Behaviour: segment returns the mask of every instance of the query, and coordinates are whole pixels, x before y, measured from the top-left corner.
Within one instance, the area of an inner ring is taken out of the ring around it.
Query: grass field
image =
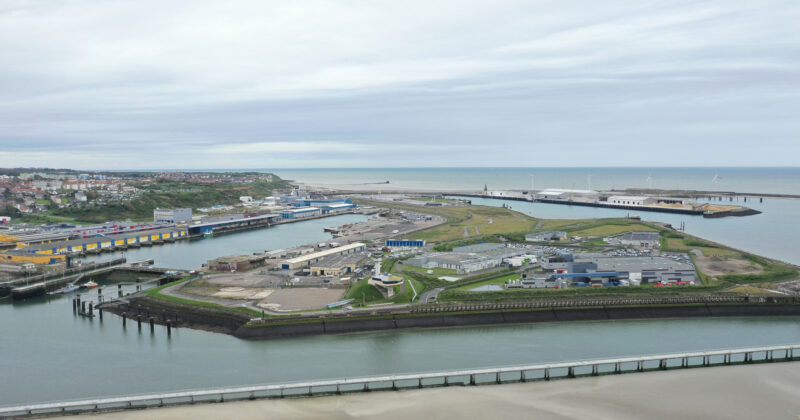
[[[432,275],[437,276],[455,276],[459,274],[456,270],[443,268],[434,268],[430,269],[426,268],[413,266],[408,264],[398,264],[393,268],[397,272],[408,271],[420,273],[425,274],[430,270],[432,271]]]
[[[399,203],[394,203],[356,200],[358,203],[413,212],[422,212],[441,216],[447,219],[445,224],[420,231],[409,235],[412,239],[422,239],[434,242],[462,239],[470,237],[515,232],[524,232],[532,230],[537,223],[536,219],[518,212],[500,207],[480,206],[472,206],[422,207]]]
[[[218,309],[228,311],[242,312],[254,316],[262,316],[261,312],[249,308],[241,307],[230,308],[215,303],[181,298],[160,293],[164,289],[191,280],[190,276],[161,286],[150,289],[144,291],[145,294],[150,297],[166,301],[194,306]]]
[[[495,285],[502,286],[510,280],[515,280],[519,279],[522,275],[514,273],[478,282],[455,287],[451,290],[460,291],[468,291],[473,288],[488,285]],[[476,293],[475,291],[470,293]]]

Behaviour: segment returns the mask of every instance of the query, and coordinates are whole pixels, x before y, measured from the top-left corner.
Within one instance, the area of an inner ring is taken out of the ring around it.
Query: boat
[[[93,281],[89,281],[83,285],[85,288],[90,289],[96,288],[99,286],[98,283],[97,283]]]
[[[71,283],[57,290],[51,292],[48,294],[65,294],[70,293],[76,291],[80,289],[80,288],[81,287]]]

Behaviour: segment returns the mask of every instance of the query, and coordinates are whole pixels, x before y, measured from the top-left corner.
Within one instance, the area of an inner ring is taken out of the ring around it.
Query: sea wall
[[[413,328],[433,328],[484,325],[494,325],[542,322],[617,320],[630,319],[689,318],[727,316],[800,316],[800,304],[727,304],[717,305],[697,304],[695,305],[667,305],[613,306],[574,308],[551,308],[505,311],[421,314],[399,314],[368,318],[357,318],[316,319],[305,321],[268,321],[264,323],[243,325],[232,334],[238,337],[248,339],[264,339],[295,336],[361,332]]]

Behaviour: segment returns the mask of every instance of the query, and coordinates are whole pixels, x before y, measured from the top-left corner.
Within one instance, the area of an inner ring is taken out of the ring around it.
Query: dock
[[[77,268],[73,268],[71,272],[54,274],[48,277],[36,276],[28,278],[18,279],[0,284],[0,288],[8,290],[13,300],[20,300],[43,295],[80,278],[86,276],[90,276],[107,273],[118,270],[153,273],[158,274],[165,274],[168,269],[154,269],[141,265],[144,263],[152,263],[152,260],[144,260],[135,262],[127,265],[125,257],[94,264],[88,264]]]

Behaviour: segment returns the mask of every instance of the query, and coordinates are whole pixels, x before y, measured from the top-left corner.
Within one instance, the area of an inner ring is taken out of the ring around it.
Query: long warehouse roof
[[[292,264],[301,262],[334,254],[351,249],[361,247],[366,245],[363,243],[358,242],[350,244],[308,254],[285,260],[286,263]]]

